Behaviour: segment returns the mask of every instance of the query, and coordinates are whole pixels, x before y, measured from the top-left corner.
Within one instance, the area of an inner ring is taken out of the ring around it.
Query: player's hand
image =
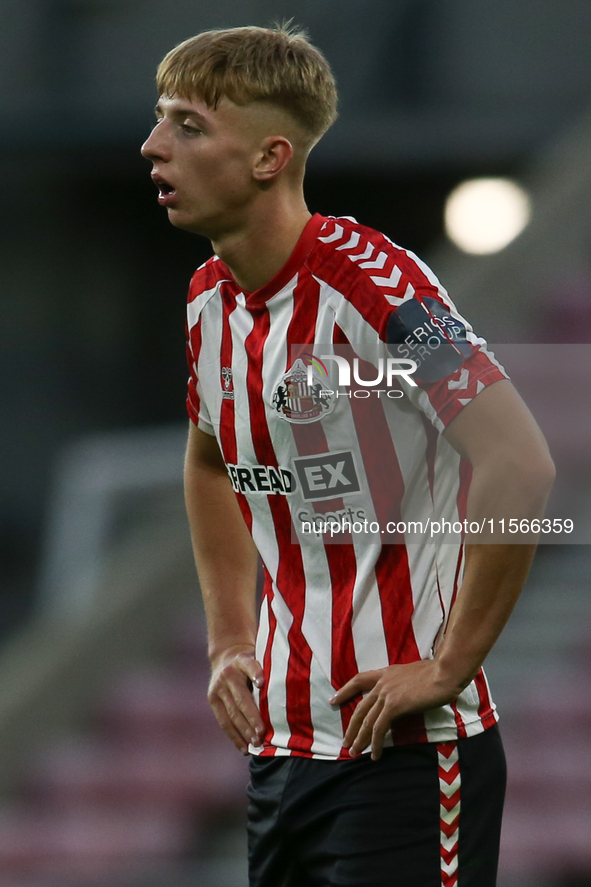
[[[331,705],[341,705],[363,692],[364,697],[356,707],[345,735],[343,744],[352,756],[359,755],[371,742],[371,758],[376,761],[381,755],[384,741],[393,720],[407,714],[429,710],[451,702],[458,694],[457,687],[451,687],[449,680],[442,678],[437,660],[425,660],[406,664],[389,666],[382,669],[363,672],[358,674],[344,685],[330,701]]]
[[[219,724],[234,744],[244,755],[248,755],[248,742],[259,747],[264,731],[264,725],[252,694],[252,684],[258,688],[262,687],[264,680],[263,671],[254,654],[254,645],[241,645],[228,648],[212,661],[212,673],[208,690],[208,700]]]

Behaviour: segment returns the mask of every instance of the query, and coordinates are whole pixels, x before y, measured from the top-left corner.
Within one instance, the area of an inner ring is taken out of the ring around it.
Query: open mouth
[[[164,195],[168,195],[173,194],[175,190],[172,186],[165,182],[163,182],[158,185],[160,193]]]
[[[159,193],[159,200],[170,196],[174,194],[176,189],[171,184],[161,177],[157,175],[152,175],[152,179],[154,183],[158,189]]]

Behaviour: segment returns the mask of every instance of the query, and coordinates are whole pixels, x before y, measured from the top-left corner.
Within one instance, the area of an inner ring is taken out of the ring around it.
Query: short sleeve
[[[198,377],[196,361],[193,352],[189,335],[187,330],[187,341],[186,350],[189,373],[188,386],[186,404],[188,414],[191,421],[207,434],[214,435],[215,433],[211,420],[209,412],[203,399]]]

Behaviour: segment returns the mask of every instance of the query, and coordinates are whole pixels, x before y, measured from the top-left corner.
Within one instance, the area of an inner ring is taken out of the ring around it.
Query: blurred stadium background
[[[590,525],[591,475],[588,345],[591,341],[591,5],[585,0],[323,0],[216,0],[0,0],[0,115],[1,202],[0,275],[2,419],[0,426],[0,887],[245,887],[244,794],[246,764],[223,737],[206,708],[204,634],[183,511],[180,477],[185,429],[184,300],[190,273],[209,255],[208,244],[168,226],[138,148],[152,125],[154,67],[172,45],[204,28],[269,23],[293,15],[334,65],[342,96],[340,120],[313,154],[306,189],[311,210],[357,217],[428,260],[462,310],[491,343],[557,343],[578,358],[581,370],[552,392],[555,374],[541,363],[525,372],[523,390],[548,390],[539,415],[561,467],[561,514]],[[580,887],[591,884],[591,603],[588,592],[591,561],[588,545],[543,547],[513,619],[491,657],[488,672],[501,713],[511,773],[499,887]],[[458,248],[445,233],[446,201],[456,185],[480,177],[510,179],[524,188],[530,219],[523,232],[502,249],[477,255]]]

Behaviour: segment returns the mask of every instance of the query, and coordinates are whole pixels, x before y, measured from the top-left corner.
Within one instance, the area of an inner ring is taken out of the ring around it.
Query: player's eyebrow
[[[180,117],[190,117],[202,124],[206,125],[208,122],[204,116],[200,112],[188,108],[184,108],[182,107],[175,107],[170,110],[170,115],[177,118]],[[163,116],[164,112],[159,101],[154,108],[154,112],[157,118]]]

